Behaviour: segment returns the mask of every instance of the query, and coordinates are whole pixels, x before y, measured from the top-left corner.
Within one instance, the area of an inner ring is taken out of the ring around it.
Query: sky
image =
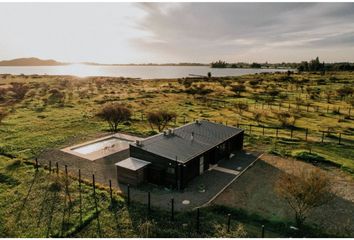
[[[209,63],[220,59],[229,62],[299,62],[317,57],[326,62],[354,61],[354,3],[111,3],[63,3],[0,3],[0,60],[4,60],[23,57],[37,57],[43,59],[54,59],[65,62],[132,63],[152,63],[193,62]]]

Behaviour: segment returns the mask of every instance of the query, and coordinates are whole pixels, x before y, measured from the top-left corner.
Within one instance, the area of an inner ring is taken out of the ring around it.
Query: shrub
[[[331,184],[330,180],[324,173],[317,169],[313,170],[303,169],[297,169],[293,168],[294,173],[290,174],[285,173],[281,174],[279,178],[276,182],[274,186],[275,190],[279,197],[283,198],[288,204],[294,213],[297,226],[302,227],[304,222],[311,210],[324,205],[331,201],[333,199],[333,195],[331,192]],[[298,171],[298,174],[293,174]]]
[[[54,88],[54,89],[49,90],[49,94],[50,94],[48,98],[48,103],[51,104],[59,103],[63,103],[65,98],[65,94],[58,89]]]
[[[7,90],[3,88],[0,88],[0,101],[4,101],[6,96]]]
[[[231,91],[235,93],[236,96],[240,96],[242,92],[245,92],[246,91],[246,87],[242,84],[237,84],[239,85],[232,85],[231,87]]]
[[[8,114],[5,110],[0,109],[0,124],[2,121]]]
[[[11,83],[10,91],[14,92],[13,93],[13,97],[17,100],[21,100],[24,99],[25,96],[29,89],[24,83],[14,82]]]

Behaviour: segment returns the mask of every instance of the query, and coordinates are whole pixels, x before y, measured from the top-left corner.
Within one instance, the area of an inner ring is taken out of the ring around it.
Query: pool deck
[[[129,144],[130,142],[134,142],[137,140],[142,140],[142,138],[134,136],[124,134],[120,133],[115,134],[96,139],[72,146],[71,146],[61,149],[63,152],[71,154],[78,157],[86,159],[92,161],[103,158],[118,152],[126,150],[129,148]],[[102,149],[91,153],[85,154],[80,153],[74,150],[75,149],[99,142],[101,142],[109,139],[111,138],[115,138],[124,140],[127,142],[123,142],[115,146],[107,148]]]

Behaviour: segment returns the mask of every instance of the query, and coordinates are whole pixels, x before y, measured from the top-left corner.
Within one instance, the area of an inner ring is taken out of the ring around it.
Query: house
[[[211,166],[217,164],[219,160],[230,157],[230,154],[234,151],[241,150],[243,146],[243,139],[244,131],[241,129],[220,124],[204,120],[198,121],[184,125],[178,128],[166,130],[164,132],[142,140],[138,140],[134,143],[131,143],[129,149],[130,153],[130,157],[120,162],[116,163],[118,182],[127,183],[137,185],[145,181],[164,186],[180,189],[185,188],[189,181],[205,172]]]

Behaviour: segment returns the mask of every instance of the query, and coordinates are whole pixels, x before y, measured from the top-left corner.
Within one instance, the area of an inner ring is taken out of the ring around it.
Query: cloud
[[[323,58],[343,60],[353,59],[354,53],[354,3],[191,3],[169,4],[148,3],[137,6],[147,14],[136,25],[141,30],[149,33],[150,37],[143,39],[134,39],[133,44],[143,50],[158,53],[166,58],[195,59],[201,59],[208,62],[220,58],[227,58],[227,60],[242,60],[241,56],[256,60],[280,60],[284,58],[283,54],[287,54],[294,60],[299,60],[312,56],[321,55],[321,51],[328,55]],[[347,55],[336,56],[335,51],[347,49]],[[327,48],[332,48],[334,52],[329,52]]]

